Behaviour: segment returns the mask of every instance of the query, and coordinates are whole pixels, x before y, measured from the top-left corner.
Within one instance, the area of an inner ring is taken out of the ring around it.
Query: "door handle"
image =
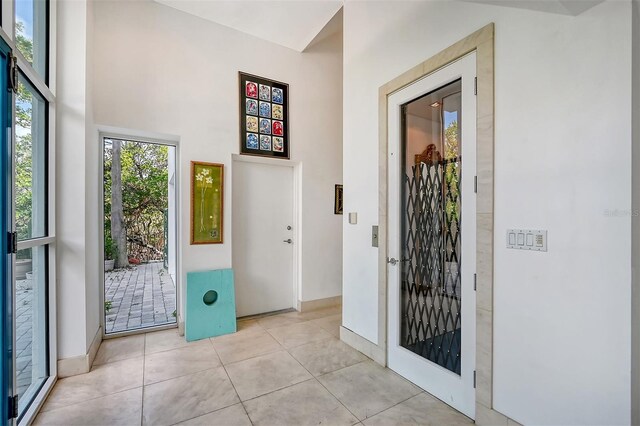
[[[399,262],[398,259],[397,259],[390,257],[392,258],[387,258],[387,263],[392,264],[390,265],[394,266]]]
[[[289,244],[292,244],[292,239],[290,238],[282,241]]]

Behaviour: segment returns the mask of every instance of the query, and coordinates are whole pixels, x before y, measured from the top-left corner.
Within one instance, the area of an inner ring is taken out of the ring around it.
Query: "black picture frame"
[[[335,187],[334,209],[334,214],[338,215],[342,215],[343,213],[343,185],[341,184],[336,184]]]
[[[289,132],[289,85],[284,83],[239,71],[239,122],[240,154],[285,159],[290,159]]]

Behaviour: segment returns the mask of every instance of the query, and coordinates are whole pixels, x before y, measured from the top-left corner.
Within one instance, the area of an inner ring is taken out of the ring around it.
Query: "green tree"
[[[164,212],[168,205],[168,150],[166,146],[128,141],[120,141],[120,155],[123,217],[126,233],[128,256],[144,260],[162,260],[164,244]],[[112,177],[111,173],[114,157],[113,140],[111,145],[107,145],[104,152],[105,182],[104,198],[105,208],[105,247],[113,242],[114,250],[116,245],[114,240],[109,241],[112,222],[115,218],[112,200]]]
[[[16,211],[16,227],[19,239],[26,239],[32,236],[33,186],[33,168],[32,119],[32,112],[33,100],[32,95],[24,84],[20,81],[15,103],[16,109],[16,133],[15,158],[15,189]],[[19,49],[28,61],[32,61],[32,54],[33,48],[32,41],[24,34],[24,24],[20,20],[16,24],[16,42]]]

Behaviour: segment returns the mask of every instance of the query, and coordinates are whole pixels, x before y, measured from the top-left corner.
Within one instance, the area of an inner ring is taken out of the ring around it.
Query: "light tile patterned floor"
[[[175,285],[171,277],[163,267],[163,262],[151,262],[124,269],[115,270],[105,273],[105,301],[111,301],[111,306],[106,315],[106,332],[109,333],[171,323],[175,323],[176,319],[173,315],[176,308],[176,294]]]
[[[35,422],[40,425],[267,425],[271,426],[306,425],[468,425],[470,420],[388,369],[382,367],[337,339],[340,317],[339,308],[305,313],[293,312],[239,322],[239,331],[235,334],[188,343],[174,329],[103,341],[91,373],[59,380]]]

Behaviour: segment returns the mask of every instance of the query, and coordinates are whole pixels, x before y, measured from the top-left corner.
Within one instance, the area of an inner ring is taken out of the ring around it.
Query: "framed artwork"
[[[191,244],[223,244],[223,189],[224,185],[223,164],[191,161]]]
[[[289,143],[288,104],[289,88],[287,84],[240,72],[239,77],[240,111],[240,153],[246,155],[253,155],[289,159]]]
[[[335,187],[335,195],[334,210],[334,214],[338,215],[342,215],[343,213],[343,185],[336,184]]]

